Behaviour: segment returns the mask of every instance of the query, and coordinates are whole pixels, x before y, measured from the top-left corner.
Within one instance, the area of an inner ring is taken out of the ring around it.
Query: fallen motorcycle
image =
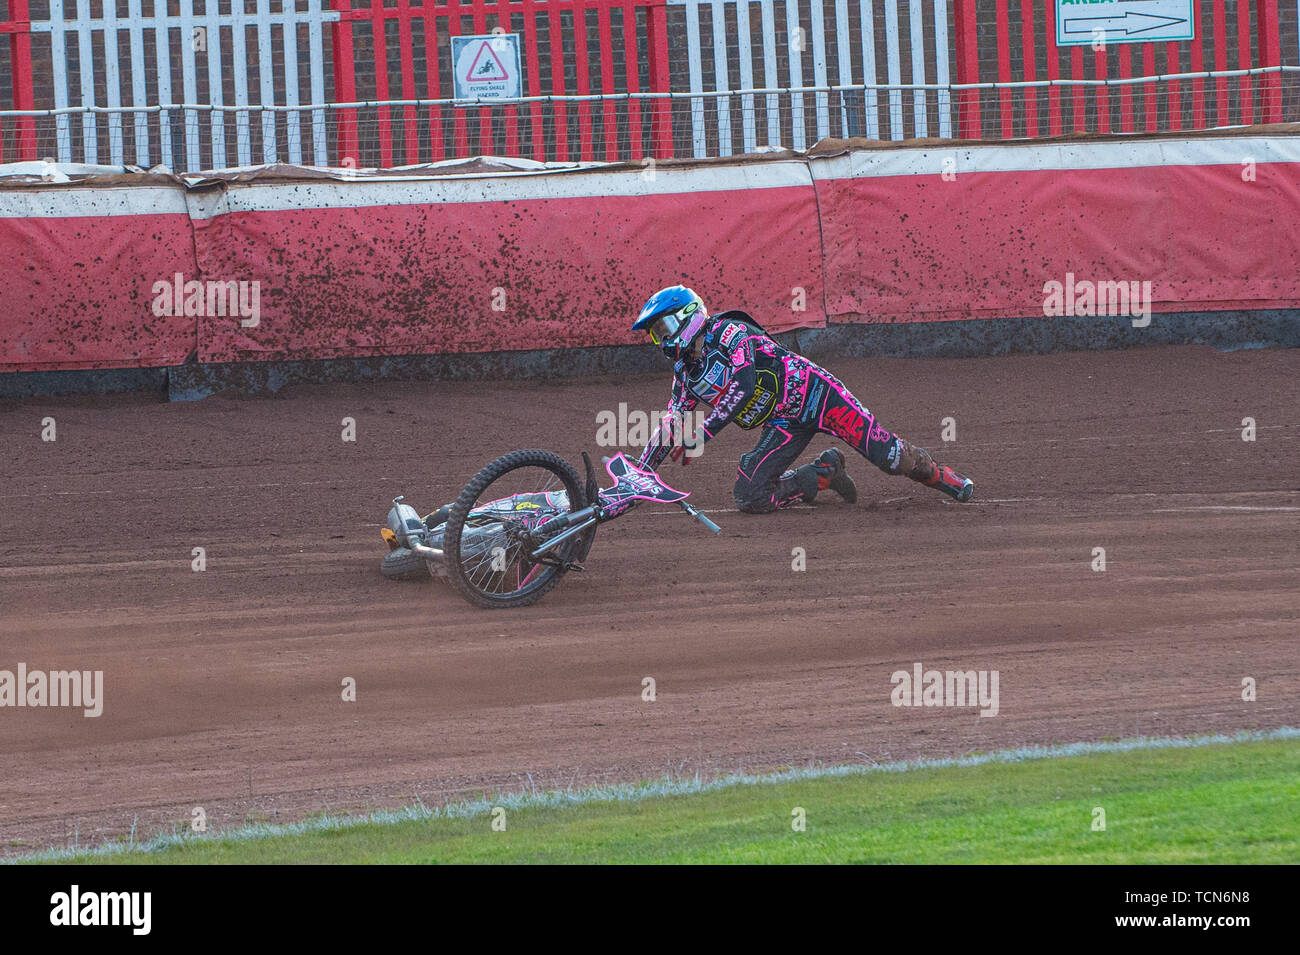
[[[456,501],[423,518],[401,495],[394,499],[382,534],[390,549],[380,567],[385,576],[395,578],[430,575],[446,579],[471,603],[488,609],[529,606],[554,588],[568,571],[582,571],[599,525],[624,515],[640,500],[679,505],[685,513],[718,535],[722,529],[686,501],[690,493],[673,490],[654,472],[641,469],[620,452],[604,461],[614,485],[600,489],[590,457],[584,451],[585,481],[564,458],[545,450],[520,450],[504,455],[482,469],[466,486]]]

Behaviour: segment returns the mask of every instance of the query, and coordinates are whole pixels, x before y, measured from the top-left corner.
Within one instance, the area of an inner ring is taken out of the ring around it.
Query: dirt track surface
[[[544,446],[575,460],[594,445],[598,410],[663,408],[669,375],[574,384],[301,386],[272,397],[171,405],[149,396],[0,403],[0,668],[103,670],[106,702],[98,719],[70,710],[0,708],[0,853],[54,846],[172,828],[202,805],[214,827],[511,790],[659,776],[958,754],[1026,744],[1300,725],[1300,422],[1296,421],[1300,352],[1167,349],[954,361],[848,360],[831,366],[888,426],[975,478],[978,503],[964,506],[851,459],[861,499],[755,517],[734,512],[730,493],[737,458],[758,435],[728,428],[685,472],[666,464],[663,473],[724,527],[717,539],[672,510],[649,505],[602,529],[588,565],[532,609],[504,613],[474,610],[443,585],[384,581],[378,531],[391,497],[403,492],[425,510],[451,499],[482,464],[515,447]],[[1001,712],[982,719],[973,708],[893,707],[890,675],[920,662],[927,668],[998,670]],[[356,418],[357,443],[341,442],[341,418]],[[957,442],[939,441],[943,417],[956,418]],[[1258,681],[1258,701],[1242,702],[1242,678]],[[56,418],[57,441],[41,442],[43,417]],[[207,571],[191,571],[192,548],[206,548]],[[356,679],[357,702],[340,700],[343,678]],[[657,701],[641,700],[643,677],[656,679]],[[1241,440],[1245,416],[1257,420],[1257,441]],[[806,549],[807,571],[792,571],[794,547]],[[1106,571],[1091,570],[1095,547],[1105,547]]]

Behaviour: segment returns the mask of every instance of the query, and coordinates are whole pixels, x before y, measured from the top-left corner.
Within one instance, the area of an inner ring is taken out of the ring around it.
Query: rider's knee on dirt
[[[770,481],[763,485],[748,479],[742,474],[738,479],[733,489],[733,497],[738,510],[744,513],[760,514],[773,512],[796,503],[812,503],[818,492],[818,472],[815,465],[805,465],[797,469],[787,471],[774,482]]]
[[[754,514],[770,513],[778,509],[772,498],[771,488],[765,491],[752,482],[742,477],[738,479],[733,489],[733,497],[735,505],[740,512]]]

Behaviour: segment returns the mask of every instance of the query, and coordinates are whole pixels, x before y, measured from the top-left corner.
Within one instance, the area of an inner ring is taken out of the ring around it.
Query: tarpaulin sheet
[[[195,318],[155,315],[153,284],[178,272],[195,273],[191,224],[184,208],[183,193],[176,185],[159,189],[121,188],[132,200],[127,202],[105,190],[80,190],[81,196],[64,195],[58,207],[67,215],[48,215],[50,204],[33,195],[0,194],[0,208],[27,215],[0,215],[0,261],[5,262],[0,288],[0,368],[10,371],[61,368],[155,367],[179,364],[197,347]],[[19,208],[20,199],[31,208]]]
[[[1079,290],[1082,283],[1149,282],[1152,310],[1243,309],[1295,305],[1300,296],[1300,150],[1295,139],[1253,141],[1232,138],[1188,143],[1117,143],[900,152],[884,158],[867,154],[813,162],[824,240],[827,311],[832,321],[897,322],[1045,314],[1051,282]]]
[[[697,289],[714,310],[743,307],[773,332],[834,323],[1043,316],[1046,282],[1151,282],[1153,311],[1270,309],[1300,302],[1300,137],[1281,131],[1235,135],[1018,144],[931,143],[727,161],[550,169],[479,163],[459,169],[387,171],[381,175],[276,167],[235,170],[192,178],[122,172],[60,184],[0,182],[0,252],[8,264],[0,291],[0,369],[173,366],[192,352],[205,362],[572,348],[637,343],[629,321],[651,291],[680,281]],[[159,281],[170,287],[257,286],[257,315],[215,314],[173,295],[173,314],[158,313],[154,288]]]
[[[200,359],[206,361],[377,354],[470,352],[640,343],[644,336],[630,332],[631,319],[653,290],[681,282],[691,285],[716,307],[745,307],[775,330],[823,325],[820,240],[811,186],[617,196],[526,197],[492,201],[388,203],[409,188],[365,186],[371,206],[257,211],[258,196],[232,195],[227,212],[196,224],[199,269],[206,275],[255,279],[260,283],[262,317],[256,328],[206,316],[199,319]]]

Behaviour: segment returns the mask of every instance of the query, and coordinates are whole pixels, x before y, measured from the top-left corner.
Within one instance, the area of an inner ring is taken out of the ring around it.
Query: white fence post
[[[270,0],[257,0],[256,26],[257,30],[257,55],[260,85],[260,102],[264,105],[275,103],[273,71],[269,67],[273,62],[273,50],[271,36],[271,23]],[[278,158],[276,134],[276,118],[274,112],[265,109],[261,111],[262,163],[275,163]],[[285,64],[285,73],[289,72],[295,61],[287,60]],[[291,23],[287,18],[282,27],[286,32],[292,29]]]
[[[752,45],[750,29],[750,0],[739,0],[736,11],[737,19],[737,35],[739,47],[739,82],[742,89],[754,89],[752,61]],[[756,148],[756,127],[755,102],[753,94],[747,94],[741,97],[742,147],[743,153],[752,153]]]
[[[703,102],[709,94],[757,89],[756,74],[762,73],[762,89],[782,91],[766,93],[767,145],[782,145],[780,103],[787,95],[790,101],[790,147],[800,151],[808,146],[804,97],[812,95],[817,139],[826,138],[835,130],[846,136],[851,129],[873,139],[880,138],[880,90],[870,88],[882,83],[887,87],[891,139],[906,138],[902,68],[905,57],[911,64],[911,86],[946,85],[950,82],[948,0],[932,0],[935,23],[933,39],[925,38],[924,15],[930,0],[907,0],[908,42],[901,36],[900,0],[884,0],[884,23],[878,28],[874,0],[857,0],[858,25],[850,21],[851,0],[809,0],[808,20],[802,22],[801,0],[784,0],[785,49],[778,49],[776,0],[668,0],[670,6],[685,7],[687,70],[690,82],[693,154],[699,158],[709,154]],[[740,94],[743,151],[752,152],[758,144],[755,94]],[[717,94],[718,156],[732,154],[732,99]],[[912,89],[913,135],[923,137],[931,134],[930,102],[924,89]],[[706,85],[699,8],[706,2],[710,9],[713,44],[712,89]],[[951,93],[941,89],[937,96],[937,135],[952,136]],[[760,5],[762,65],[754,63],[755,45],[750,18],[751,2]],[[851,122],[849,112],[857,113],[856,92],[839,94],[831,86],[862,86],[861,125]],[[725,38],[733,33],[738,43],[735,72],[731,70]],[[855,45],[861,49],[861,79],[852,74]],[[725,17],[728,6],[736,10],[736,29],[727,31]],[[885,78],[878,74],[877,41],[883,46]],[[811,78],[805,87],[804,50],[811,53]],[[834,83],[829,76],[832,54],[837,64]],[[927,60],[934,56],[933,77],[927,77]],[[839,123],[830,122],[836,112]]]
[[[923,19],[924,11],[923,0],[909,0],[910,22],[910,31],[909,35],[912,58],[912,84],[925,84],[925,50],[923,44],[916,42],[916,37],[923,37]],[[914,135],[919,138],[928,137],[928,125],[926,95],[925,89],[914,89],[913,94],[914,116]]]
[[[66,64],[65,22],[63,0],[50,0],[52,67],[54,91],[54,103],[57,110],[68,107],[68,82]],[[67,163],[72,161],[69,119],[68,114],[60,113],[56,117],[56,157],[59,162]]]
[[[116,13],[116,3],[111,0],[104,4],[102,31],[103,35],[105,70],[105,105],[111,108],[121,107],[118,37],[119,22]],[[124,155],[122,133],[122,117],[120,112],[110,112],[107,116],[110,164],[124,164]]]
[[[852,83],[851,42],[848,13],[848,0],[835,0],[837,67],[838,85],[846,85]],[[844,96],[842,92],[839,97],[841,122],[840,123],[841,136],[847,138],[848,134],[847,114],[844,105]]]
[[[711,0],[711,16],[713,43],[715,90],[730,90],[726,40],[725,0]],[[731,156],[732,150],[731,111],[730,96],[719,96],[716,102],[718,121],[718,147],[720,156]]]
[[[153,161],[149,112],[158,112],[158,159],[169,168],[193,171],[202,168],[203,126],[208,126],[212,168],[227,164],[225,111],[213,109],[205,124],[197,107],[224,104],[224,80],[230,80],[234,95],[237,161],[241,165],[252,163],[252,111],[259,111],[263,163],[274,163],[280,158],[275,109],[275,93],[273,24],[283,25],[285,107],[299,106],[299,58],[305,53],[310,73],[312,106],[325,104],[323,23],[338,21],[339,13],[322,9],[321,0],[308,0],[308,10],[299,13],[293,0],[279,0],[279,11],[271,11],[271,0],[256,0],[256,13],[248,14],[244,0],[232,0],[231,13],[219,14],[218,0],[206,0],[203,12],[196,14],[193,0],[179,0],[178,14],[169,16],[167,0],[154,0],[145,14],[145,0],[127,0],[128,18],[119,19],[113,0],[106,1],[101,17],[92,19],[89,0],[76,0],[76,18],[68,20],[64,0],[50,0],[49,20],[31,21],[32,33],[50,33],[54,107],[61,110],[71,106],[73,81],[67,66],[67,37],[76,36],[80,106],[106,106],[110,163],[125,163],[123,115],[133,117],[134,163],[147,168]],[[97,113],[87,110],[81,116],[83,143],[80,158],[73,155],[69,114],[60,112],[55,119],[57,157],[62,163],[79,160],[93,164],[99,161]],[[314,161],[322,166],[328,161],[326,109],[312,109]],[[288,162],[301,163],[300,112],[290,109],[286,116]],[[252,66],[245,30],[255,26],[260,103],[250,103],[248,75]],[[128,33],[131,85],[129,106],[123,104],[120,32]],[[145,51],[152,30],[158,101],[149,103]],[[209,102],[198,102],[199,52],[206,52]],[[173,141],[173,116],[184,125],[184,162],[180,163]],[[178,58],[182,77],[181,103],[174,101],[172,67]],[[222,62],[221,29],[230,29],[229,63]],[[297,35],[299,25],[308,27],[308,47],[301,51]],[[96,39],[103,45],[98,77],[94,53]],[[96,102],[102,87],[104,103]]]
[[[936,83],[942,87],[948,85],[950,81],[948,54],[948,26],[947,19],[949,14],[947,0],[934,0],[936,68]],[[938,93],[938,135],[942,138],[952,138],[951,122],[951,93],[945,89],[940,89]]]
[[[827,79],[828,75],[823,0],[810,0],[814,80],[814,86],[821,87],[828,85]],[[829,93],[819,92],[814,97],[816,116],[817,139],[827,138],[830,132],[829,105]],[[847,29],[847,22],[843,27]]]
[[[688,66],[690,90],[694,94],[703,90],[703,74],[699,14],[699,4],[702,0],[685,0],[687,23]],[[689,100],[692,123],[693,154],[697,159],[706,156],[707,152],[702,99],[693,97]]]
[[[872,0],[860,0],[860,15],[863,26],[861,40],[862,44],[864,84],[870,87],[878,82],[875,45],[874,12]],[[867,139],[879,139],[879,98],[877,90],[870,88],[864,90],[864,107]]]
[[[245,0],[232,0],[231,6],[232,18],[231,22],[232,64],[239,64],[232,69],[234,100],[235,107],[248,105],[248,83]],[[235,114],[236,122],[236,162],[239,167],[251,165],[251,130],[248,110],[237,110]]]
[[[803,86],[802,71],[802,60],[803,34],[799,21],[798,0],[785,0],[786,11],[787,45],[789,65],[789,80],[791,88],[799,88]],[[792,147],[795,151],[806,149],[806,134],[804,118],[802,93],[791,93]],[[796,43],[801,49],[795,49]]]
[[[183,95],[185,104],[195,104],[197,100],[197,71],[196,28],[194,19],[193,0],[180,0]],[[201,167],[201,142],[198,112],[188,108],[184,113],[183,120],[185,136],[185,169],[196,170]]]
[[[322,11],[321,0],[309,0],[308,20],[310,76],[312,103],[317,104],[325,102],[323,63],[323,22],[339,20],[339,13],[331,11]],[[325,109],[312,110],[313,147],[315,165],[328,166],[327,135]]]
[[[297,30],[297,24],[293,17],[295,6],[294,0],[280,0],[281,11],[284,16],[284,24],[282,40],[283,49],[285,105],[291,107],[299,106]],[[301,118],[298,111],[291,109],[286,113],[285,134],[290,164],[302,164],[302,155]]]
[[[219,8],[217,0],[205,0],[205,40],[207,56],[208,91],[208,106],[224,106],[224,94],[221,67],[221,23],[218,12]],[[211,168],[218,169],[226,167],[228,163],[225,139],[225,111],[213,108],[210,112]]]
[[[82,105],[96,106],[95,97],[89,4],[89,0],[77,0],[77,19],[74,24],[77,31],[80,73],[81,99]],[[82,120],[84,162],[95,165],[98,161],[98,132],[95,113],[83,113]]]
[[[172,100],[170,44],[170,33],[166,23],[167,0],[154,0],[153,9],[155,23],[162,24],[155,29],[156,69],[157,73],[159,105],[169,104]],[[163,165],[174,170],[174,163],[170,113],[164,109],[159,114],[160,161]],[[189,43],[189,38],[182,36],[181,43]]]
[[[775,89],[779,86],[775,36],[775,17],[773,0],[760,0],[762,20],[764,69],[764,88]],[[780,132],[779,94],[769,93],[766,98],[767,106],[768,145],[780,147],[781,143]]]
[[[141,0],[128,0],[129,34],[132,80],[132,107],[148,106],[148,101],[144,60],[143,14]],[[133,113],[133,133],[136,165],[146,169],[150,167],[149,130],[148,112],[137,111]]]
[[[885,0],[888,82],[891,87],[888,95],[890,107],[890,140],[901,140],[903,136],[902,90],[896,88],[901,82],[900,44],[898,10],[898,0]]]

